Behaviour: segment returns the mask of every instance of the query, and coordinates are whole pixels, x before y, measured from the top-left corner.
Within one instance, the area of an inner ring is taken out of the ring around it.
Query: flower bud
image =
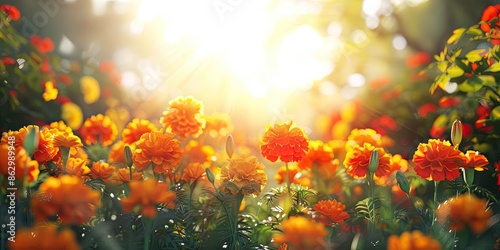
[[[26,151],[28,155],[32,156],[33,152],[38,148],[39,140],[39,130],[34,128],[31,128],[29,131],[28,135],[26,137],[23,142],[23,147]]]
[[[208,179],[213,186],[214,184],[215,178],[213,172],[209,169],[211,168],[206,168],[206,174]]]
[[[473,184],[474,180],[475,169],[473,168],[466,168],[468,169],[464,169],[464,180],[467,185],[470,186]]]
[[[398,184],[400,187],[402,191],[403,191],[407,194],[409,194],[410,189],[410,185],[406,177],[402,172],[398,170],[396,173],[396,177]]]
[[[124,148],[124,158],[127,166],[130,167],[133,165],[132,156],[132,152],[129,146],[127,144]]]
[[[369,163],[369,171],[372,175],[376,171],[379,165],[379,154],[377,150],[375,148],[371,153]]]
[[[226,139],[226,152],[229,158],[232,158],[232,156],[234,152],[234,140],[231,134],[229,134]]]
[[[459,145],[462,139],[462,124],[460,120],[455,120],[453,123],[451,131],[451,140],[456,149]]]

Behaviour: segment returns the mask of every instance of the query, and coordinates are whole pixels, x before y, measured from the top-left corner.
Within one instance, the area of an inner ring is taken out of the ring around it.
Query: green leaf
[[[455,64],[452,64],[447,70],[446,74],[451,78],[454,78],[459,77],[463,75],[465,71],[461,68]]]
[[[478,50],[473,50],[467,53],[466,56],[467,60],[471,62],[475,62],[479,61],[484,58],[483,57],[482,54],[485,53],[486,50],[484,49],[476,49]]]
[[[488,75],[482,75],[478,77],[482,80],[483,87],[484,86],[488,86],[495,87],[497,84],[494,76]]]
[[[441,74],[435,78],[434,82],[431,86],[429,92],[430,90],[430,94],[433,94],[438,87],[444,89],[447,83],[449,82],[450,78],[445,74]]]
[[[479,90],[483,87],[483,81],[480,77],[476,76],[474,76],[464,81],[463,83],[459,84],[458,89],[463,92],[475,92]]]
[[[465,33],[469,35],[476,35],[474,36],[482,35],[483,33],[483,31],[477,26],[473,26],[469,28]]]
[[[492,64],[490,67],[485,70],[485,72],[496,72],[500,71],[500,62],[495,62],[497,63]]]
[[[464,28],[460,28],[458,29],[457,29],[453,31],[453,35],[447,40],[447,44],[456,43],[456,41],[458,41],[461,37],[462,36],[466,29]]]
[[[495,107],[491,112],[490,115],[490,119],[493,120],[500,120],[500,106]]]
[[[447,70],[448,64],[447,62],[443,61],[442,62],[438,62],[437,64],[437,68],[443,73]]]

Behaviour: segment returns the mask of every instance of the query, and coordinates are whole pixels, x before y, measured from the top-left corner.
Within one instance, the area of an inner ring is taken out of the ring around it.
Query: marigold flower
[[[267,129],[261,140],[260,150],[263,156],[272,162],[279,160],[283,162],[296,162],[302,160],[306,155],[309,149],[308,139],[303,130],[297,127],[292,127],[293,122],[286,123],[280,122],[272,126],[268,125]]]
[[[99,142],[104,146],[108,146],[112,144],[116,137],[118,133],[116,125],[109,117],[101,114],[96,115],[98,116],[91,116],[90,118],[86,119],[83,125],[80,129],[80,135],[87,145],[98,144]]]
[[[397,181],[395,177],[395,172],[399,170],[404,173],[408,171],[409,164],[407,160],[403,158],[400,154],[394,154],[396,155],[392,155],[389,174],[384,176],[379,177],[375,176],[374,177],[375,184],[382,186],[391,186],[397,184]]]
[[[136,211],[146,217],[153,218],[156,216],[157,210],[157,205],[164,204],[171,208],[175,205],[174,202],[176,198],[176,192],[170,191],[167,183],[159,183],[154,179],[149,179],[142,181],[132,181],[129,183],[130,189],[130,196],[121,200],[123,207],[125,212]]]
[[[140,170],[142,170],[153,163],[154,165],[154,171],[159,174],[173,172],[181,162],[183,150],[180,146],[180,141],[174,138],[175,134],[167,132],[166,133],[158,132],[150,132],[142,135],[140,139],[137,143],[137,147],[133,153],[132,159],[136,167]]]
[[[440,250],[441,248],[439,242],[426,235],[419,231],[413,231],[411,232],[405,232],[399,236],[395,235],[391,235],[387,241],[387,250],[397,250],[401,249],[418,250]]]
[[[109,165],[108,163],[104,162],[94,162],[91,168],[90,168],[93,180],[99,178],[105,182],[108,182],[112,176],[115,171],[115,167]]]
[[[86,160],[80,158],[70,157],[66,165],[66,174],[76,176],[82,178],[83,180],[88,179],[88,176],[91,172],[90,168],[86,166]]]
[[[281,166],[277,171],[276,176],[275,174],[274,178],[277,182],[279,186],[280,185],[286,182],[286,166]],[[288,168],[289,177],[290,183],[297,183],[296,180],[295,176],[300,172],[300,169],[295,165],[289,165]]]
[[[56,148],[57,147],[73,148],[74,147],[82,147],[83,145],[80,138],[78,136],[71,134],[63,135],[65,134],[58,134],[54,136],[53,143]]]
[[[51,161],[57,156],[59,152],[59,148],[54,146],[53,141],[54,136],[57,134],[57,130],[44,127],[39,133],[39,138],[38,147],[36,151],[34,152],[33,157],[36,160],[41,164],[45,164],[46,162]],[[28,134],[27,132],[26,135]]]
[[[65,121],[68,126],[72,129],[75,130],[79,129],[83,122],[83,112],[79,106],[72,102],[66,102],[61,105],[61,119]]]
[[[51,39],[47,37],[42,39],[37,35],[33,35],[30,39],[30,43],[38,49],[38,50],[41,54],[45,54],[54,50],[54,45]]]
[[[108,158],[108,162],[116,162],[125,163],[124,152],[125,145],[126,145],[124,141],[120,140],[118,141],[116,141],[111,147]],[[132,151],[134,147],[131,147]]]
[[[52,129],[56,129],[62,133],[73,133],[73,132],[72,128],[66,125],[64,121],[56,121],[58,122],[54,122],[50,123],[48,127]]]
[[[182,174],[181,179],[187,182],[192,182],[201,178],[204,176],[206,167],[199,163],[189,163],[189,164],[184,170]]]
[[[5,5],[0,5],[0,10],[6,13],[7,17],[13,21],[17,21],[21,17],[20,12],[17,7],[11,5],[3,4]]]
[[[303,250],[308,249],[326,249],[326,246],[324,238],[328,233],[328,232],[322,224],[301,216],[293,216],[283,222],[281,226],[282,234],[275,234],[274,237],[275,242],[278,244],[286,243],[290,248],[295,249],[299,249]]]
[[[258,162],[257,157],[253,156],[237,156],[228,160],[228,164],[224,165],[221,169],[220,179],[223,185],[231,183],[230,185],[227,185],[227,190],[234,195],[241,191],[243,195],[247,195],[252,194],[257,195],[261,192],[262,188],[266,183],[267,177],[264,171],[264,165]]]
[[[282,243],[282,245],[281,243],[277,250],[288,250],[288,245],[286,243]]]
[[[487,201],[484,199],[480,199],[473,195],[463,194],[457,197],[453,197],[441,204],[439,206],[436,211],[437,221],[441,224],[448,222],[451,230],[455,230],[459,231],[469,227],[474,233],[478,235],[484,232],[488,227],[488,221],[493,214],[491,209],[487,209]]]
[[[58,93],[58,89],[54,87],[54,83],[51,81],[49,81],[45,83],[45,90],[43,94],[42,95],[43,97],[46,102],[48,101],[55,100],[57,97]]]
[[[485,170],[484,166],[488,165],[489,161],[488,160],[484,155],[480,154],[479,153],[478,151],[468,150],[465,154],[465,155],[467,159],[466,164],[462,167],[467,168],[473,168],[477,171],[481,171]]]
[[[100,205],[100,193],[86,186],[80,178],[76,176],[63,175],[57,178],[55,177],[49,177],[40,185],[39,190],[31,199],[32,205],[32,211],[36,221],[45,221],[57,215],[63,224],[74,224],[78,225],[86,223],[91,217],[95,215],[95,207]]]
[[[24,148],[20,147],[13,147],[6,143],[0,143],[0,174],[6,177],[10,176],[11,170],[9,170],[9,167],[15,167],[15,178],[21,181],[24,177],[25,168],[29,168],[27,170],[28,174],[27,179],[28,183],[30,183],[38,178],[40,172],[38,167],[38,162],[30,159],[27,154]],[[14,165],[13,166],[8,163],[13,161]],[[13,153],[8,154],[13,151],[14,155],[10,155]],[[28,165],[26,165],[27,159],[28,161]],[[14,159],[12,161],[8,159]]]
[[[352,148],[357,145],[361,146],[365,143],[368,143],[376,147],[384,147],[391,146],[394,142],[389,138],[378,134],[375,130],[370,128],[364,129],[353,129],[348,137],[347,141],[345,144],[346,151],[348,151]]]
[[[315,166],[326,164],[331,164],[333,157],[333,149],[327,144],[319,140],[309,140],[309,150],[304,158],[298,162],[299,168],[303,170],[311,169]]]
[[[84,101],[87,104],[91,104],[96,102],[100,97],[101,93],[100,86],[98,82],[94,77],[90,76],[83,76],[80,80],[80,89],[83,95]]]
[[[420,143],[413,157],[413,162],[415,163],[414,170],[421,177],[427,179],[431,179],[435,181],[449,180],[453,180],[460,176],[459,167],[464,165],[467,161],[467,159],[463,153],[452,146],[449,141],[436,139],[429,139],[427,143]]]
[[[174,99],[169,102],[169,106],[167,110],[163,112],[163,117],[160,118],[160,123],[163,124],[164,128],[169,129],[181,138],[185,138],[189,136],[198,137],[203,131],[206,125],[206,121],[203,115],[203,107],[202,103],[191,96],[183,97],[181,96]]]
[[[122,132],[122,140],[127,144],[132,144],[139,140],[142,135],[146,133],[152,132],[157,130],[156,126],[149,121],[147,120],[140,120],[136,118],[129,122],[125,127]]]
[[[57,228],[57,225],[53,224],[49,224],[45,225],[41,225],[31,228],[21,228],[17,231],[16,240],[13,242],[9,242],[9,249],[14,250],[36,249],[41,250],[77,250],[81,249],[72,230],[67,228],[61,229],[61,230]]]
[[[129,183],[130,181],[130,169],[128,168],[119,168],[121,169],[117,169],[116,174],[113,178],[113,180],[118,182],[122,184],[125,183]],[[133,172],[132,175],[132,180],[137,181],[141,180],[142,178],[142,173],[140,172]]]
[[[215,155],[215,151],[212,147],[208,145],[204,145],[194,140],[190,140],[188,144],[187,144],[185,148],[184,157],[188,159],[190,161],[188,162],[201,163],[209,162],[211,161],[211,157]]]
[[[225,137],[229,134],[233,132],[233,125],[231,120],[229,116],[225,113],[212,113],[212,114],[205,117],[206,119],[206,128],[204,129],[204,133],[208,133],[209,136],[213,138],[221,137]]]
[[[313,210],[320,215],[319,221],[326,226],[330,226],[334,223],[341,223],[346,219],[350,218],[349,214],[345,210],[346,206],[334,199],[335,200],[323,200],[319,201],[313,206]]]
[[[379,155],[379,164],[377,169],[374,174],[375,176],[380,177],[390,174],[391,156],[387,154],[383,148],[378,148],[368,143],[364,143],[363,146],[356,145],[349,151],[347,153],[343,164],[347,168],[346,173],[355,178],[364,178],[368,171],[370,158],[372,150],[377,150]]]

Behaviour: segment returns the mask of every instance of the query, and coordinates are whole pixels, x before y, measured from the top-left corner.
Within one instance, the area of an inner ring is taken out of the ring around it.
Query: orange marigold
[[[205,127],[206,123],[203,113],[203,106],[201,102],[191,96],[185,97],[181,96],[174,99],[169,102],[169,106],[167,110],[163,112],[163,117],[160,118],[160,122],[164,127],[169,129],[181,138],[185,138],[189,136],[198,137],[203,131]]]
[[[322,141],[318,140],[309,140],[309,150],[305,157],[301,160],[298,163],[299,168],[303,170],[312,168],[315,166],[320,166],[324,164],[331,164],[334,156],[333,152],[333,148],[326,144]]]
[[[488,165],[489,161],[488,160],[485,156],[481,154],[477,151],[468,150],[465,154],[465,155],[467,159],[466,164],[462,167],[467,168],[473,168],[478,171],[482,171],[485,170],[484,166]]]
[[[368,172],[370,156],[372,151],[376,149],[379,155],[379,166],[375,172],[375,176],[379,177],[387,175],[390,173],[391,160],[391,156],[385,152],[383,148],[376,147],[368,143],[364,143],[363,146],[356,145],[349,151],[347,153],[343,164],[347,168],[346,173],[355,178],[364,178]]]
[[[49,161],[56,160],[54,159],[58,154],[59,152],[59,148],[54,146],[53,141],[54,136],[58,134],[57,130],[44,127],[39,133],[39,138],[38,147],[36,151],[34,152],[33,157],[36,160],[41,164],[44,164]]]
[[[148,179],[143,181],[132,181],[129,183],[130,187],[130,196],[121,200],[122,206],[123,204],[124,211],[128,212],[133,211],[139,213],[146,217],[153,218],[156,216],[157,210],[157,205],[164,204],[171,208],[175,205],[174,202],[176,198],[176,193],[170,190],[167,183],[159,183],[154,179]]]
[[[438,241],[435,240],[419,231],[414,231],[410,232],[405,232],[399,236],[395,235],[391,235],[388,239],[387,244],[387,250],[397,250],[401,249],[416,250],[440,250],[441,246]]]
[[[382,136],[373,129],[369,128],[364,129],[353,129],[348,137],[347,141],[345,145],[347,152],[353,147],[357,145],[361,146],[365,143],[368,143],[376,147],[388,147],[393,145],[394,143],[391,139],[386,136]]]
[[[137,143],[137,148],[134,150],[132,159],[136,167],[141,170],[154,163],[154,171],[159,174],[173,172],[181,162],[183,150],[180,146],[180,141],[174,139],[175,135],[172,133],[150,132],[142,135],[140,139]]]
[[[206,167],[199,163],[189,163],[189,164],[184,170],[182,174],[181,179],[187,182],[192,182],[201,178],[205,175]]]
[[[15,137],[14,144],[15,147],[22,147],[25,137],[30,133],[31,129],[35,129],[35,132],[39,133],[39,127],[36,125],[30,125],[22,128],[17,131],[10,131],[2,136],[1,143],[8,143],[8,138],[9,136],[13,136]]]
[[[10,176],[13,171],[15,171],[14,175],[17,180],[21,181],[24,177],[25,168],[27,168],[28,176],[27,180],[29,184],[30,183],[38,178],[40,172],[38,167],[38,162],[30,159],[27,154],[26,150],[24,148],[11,146],[6,143],[0,143],[0,174],[6,177]],[[25,165],[28,161],[28,166]],[[14,165],[10,164],[14,163]],[[14,155],[11,154],[14,153]]]
[[[399,170],[404,173],[407,172],[408,168],[408,161],[401,156],[400,154],[397,154],[392,156],[391,161],[389,174],[381,177],[375,176],[374,177],[375,184],[382,186],[391,186],[397,184],[397,181],[395,177],[395,172]]]
[[[215,153],[214,149],[210,146],[208,145],[204,145],[194,140],[190,140],[188,144],[187,144],[185,148],[184,157],[188,159],[190,163],[191,162],[199,163],[210,162],[212,157]]]
[[[108,163],[104,162],[94,162],[91,168],[90,169],[92,176],[93,180],[99,178],[105,182],[108,182],[112,176],[115,171],[115,167],[109,165]]]
[[[260,148],[263,156],[272,162],[279,160],[283,162],[296,162],[302,160],[306,155],[309,149],[308,139],[303,130],[297,127],[292,127],[293,122],[286,123],[280,122],[272,126],[268,125],[267,129],[261,140],[261,144]]]
[[[82,147],[83,145],[80,138],[78,136],[71,134],[68,133],[64,134],[58,134],[54,136],[53,141],[53,145],[56,147],[62,147],[69,148],[78,147]]]
[[[58,229],[57,225],[51,224],[46,225],[42,225],[31,228],[21,228],[17,233],[15,242],[9,242],[9,249],[14,250],[24,250],[28,249],[49,250],[76,250],[81,249],[72,230],[67,228],[63,229]]]
[[[341,223],[346,219],[350,218],[349,214],[345,210],[346,206],[334,199],[335,200],[322,200],[317,203],[313,206],[313,210],[320,215],[319,220],[321,223],[327,226],[331,226],[334,223]]]
[[[66,174],[69,175],[73,175],[81,178],[85,180],[88,179],[88,176],[91,172],[90,168],[86,166],[86,160],[80,158],[76,158],[72,157],[68,159],[66,167]]]
[[[110,149],[108,158],[108,162],[116,162],[125,163],[124,152],[125,145],[127,145],[123,142],[125,141],[119,140],[112,145]],[[130,148],[133,150],[133,147]]]
[[[57,178],[55,177],[49,177],[40,185],[39,190],[31,199],[32,205],[32,211],[36,221],[41,222],[49,219],[57,215],[63,224],[74,224],[78,225],[86,223],[91,217],[95,215],[95,207],[100,205],[100,193],[86,186],[80,178],[76,176],[63,175]]]
[[[116,175],[114,175],[113,180],[118,182],[119,184],[128,183],[130,182],[130,169],[128,168],[121,168],[116,171]],[[132,180],[137,181],[141,180],[142,178],[142,173],[140,172],[132,172]]]
[[[229,134],[233,132],[233,125],[231,120],[229,116],[225,113],[212,113],[212,114],[205,117],[206,119],[206,127],[204,131],[204,133],[208,133],[209,136],[213,138],[221,137],[225,137]]]
[[[230,193],[234,194],[234,195],[241,191],[243,195],[247,195],[251,194],[258,195],[261,191],[262,187],[266,185],[267,177],[264,171],[264,165],[260,164],[256,156],[238,156],[230,159],[229,160],[228,164],[224,165],[221,169],[220,179]]]
[[[304,217],[300,216],[293,216],[284,221],[281,226],[282,234],[275,234],[274,239],[277,244],[281,244],[285,243],[292,249],[298,249],[302,250],[311,249],[327,249],[326,244],[324,239],[328,232],[324,225]]]
[[[100,143],[104,146],[108,146],[112,144],[116,137],[118,133],[116,124],[107,116],[101,114],[96,115],[86,119],[79,131],[82,139],[84,140],[87,145],[97,144]]]
[[[438,139],[429,139],[427,143],[420,143],[417,150],[414,154],[413,159],[415,172],[422,178],[431,179],[435,181],[449,180],[453,180],[460,176],[459,167],[464,165],[466,163],[467,159],[463,153],[450,144],[450,142],[446,140],[442,141]]]
[[[122,132],[122,139],[124,143],[128,144],[132,144],[139,140],[142,135],[146,133],[152,132],[157,130],[156,126],[149,121],[147,120],[141,120],[136,118],[129,122],[125,127]]]
[[[440,224],[443,224],[449,222],[450,229],[459,231],[468,227],[476,234],[482,234],[488,227],[488,222],[492,215],[492,210],[487,208],[487,201],[484,199],[480,199],[473,195],[463,194],[456,197],[451,198],[439,205],[438,209],[436,210],[437,220]]]
[[[276,176],[275,174],[274,178],[277,182],[279,186],[280,185],[286,182],[286,166],[281,166],[277,171]],[[300,170],[297,166],[293,164],[288,166],[288,170],[290,183],[294,183],[298,184],[297,181],[297,179],[295,178],[300,171]]]

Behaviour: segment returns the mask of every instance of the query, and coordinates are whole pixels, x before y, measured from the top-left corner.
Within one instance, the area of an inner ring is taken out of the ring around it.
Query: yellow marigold
[[[14,250],[24,250],[28,249],[47,250],[77,250],[81,249],[72,230],[67,228],[60,230],[57,227],[57,225],[51,224],[43,225],[36,226],[32,228],[20,228],[17,232],[16,238],[15,242],[9,242],[9,249]]]
[[[71,224],[80,225],[86,223],[91,217],[95,215],[95,207],[100,205],[100,193],[86,186],[80,178],[76,176],[63,175],[57,178],[55,177],[49,177],[41,184],[37,193],[33,195],[31,200],[32,204],[32,210],[35,220],[39,222],[47,220],[57,215],[63,224]]]
[[[68,102],[61,105],[61,119],[65,121],[68,126],[72,129],[75,130],[79,129],[83,122],[83,112],[79,106],[74,103],[70,102]]]
[[[109,165],[108,163],[104,162],[94,162],[91,168],[90,169],[92,176],[93,180],[99,178],[105,182],[108,182],[112,176],[115,171],[115,167]]]
[[[322,141],[318,140],[309,140],[309,150],[305,157],[301,160],[298,163],[299,168],[303,170],[307,169],[311,169],[315,166],[319,167],[324,164],[331,164],[334,156],[332,148],[327,144]]]
[[[349,214],[345,210],[346,206],[334,199],[335,200],[322,200],[317,203],[313,206],[313,210],[320,215],[319,220],[321,223],[327,226],[331,226],[334,223],[341,223],[346,219],[350,218]]]
[[[47,102],[56,99],[58,94],[58,89],[54,87],[54,83],[51,81],[49,81],[45,83],[45,90],[43,94],[42,95],[45,101]]]
[[[64,122],[65,121],[56,121],[58,122],[54,122],[50,123],[48,127],[51,128],[56,129],[61,132],[66,133],[71,133],[73,132],[71,127],[67,126]]]
[[[208,133],[209,136],[213,138],[221,137],[225,137],[233,131],[233,126],[230,116],[225,113],[212,113],[212,114],[205,117],[206,119],[206,128],[204,129],[204,133]]]
[[[483,155],[481,154],[477,151],[468,150],[465,154],[467,160],[465,165],[464,168],[473,168],[478,171],[482,171],[486,168],[483,167],[485,166],[489,163],[487,158]]]
[[[351,149],[347,152],[343,165],[347,168],[346,173],[355,178],[364,178],[369,171],[369,162],[372,151],[376,149],[379,155],[379,166],[375,172],[375,176],[379,177],[390,174],[391,156],[387,154],[383,148],[376,147],[368,143],[364,143],[363,146],[356,145]]]
[[[420,143],[417,150],[414,154],[413,159],[415,171],[420,177],[436,181],[449,180],[453,180],[460,176],[459,167],[464,165],[467,161],[467,159],[463,153],[451,145],[449,141],[436,139],[429,139],[427,143]]]
[[[167,183],[159,183],[154,179],[148,179],[143,181],[131,181],[129,185],[130,185],[130,196],[121,200],[123,207],[125,212],[129,212],[133,210],[138,213],[142,214],[143,216],[151,218],[155,218],[157,211],[157,205],[164,204],[171,208],[175,206],[174,202],[176,198],[176,193],[170,190]]]
[[[199,163],[189,163],[189,164],[184,170],[182,174],[181,179],[187,182],[192,182],[201,178],[205,175],[206,168],[201,164]]]
[[[84,100],[86,104],[91,104],[95,102],[99,99],[101,91],[100,92],[100,87],[98,82],[94,77],[90,76],[85,76],[80,79],[80,89],[83,95]]]
[[[203,112],[203,106],[201,102],[191,96],[185,97],[181,96],[174,99],[169,102],[169,106],[167,110],[163,112],[163,117],[160,118],[160,123],[163,124],[164,128],[169,129],[181,138],[185,138],[189,136],[198,137],[203,131],[205,127],[206,123]]]
[[[53,141],[55,135],[57,135],[57,130],[44,127],[39,133],[39,138],[38,147],[35,151],[33,155],[33,158],[39,162],[40,164],[44,164],[49,161],[51,161],[57,156],[59,152],[59,148],[54,146]]]
[[[221,169],[220,179],[230,193],[234,194],[234,195],[241,191],[243,195],[247,195],[251,194],[258,195],[261,191],[262,187],[266,185],[267,177],[264,171],[264,165],[258,162],[257,158],[254,156],[238,156],[230,159],[229,160],[228,164],[224,165]]]
[[[27,179],[28,183],[30,183],[38,178],[40,172],[38,167],[38,162],[30,159],[27,154],[24,148],[20,147],[15,147],[5,143],[0,143],[0,174],[7,177],[14,173],[15,178],[20,181],[23,180],[24,176],[25,168],[27,168],[28,177]],[[28,165],[26,166],[27,161]],[[10,164],[14,163],[14,165]],[[14,155],[11,154],[14,153]]]
[[[438,209],[436,211],[437,221],[441,224],[449,223],[450,229],[459,231],[468,227],[476,234],[478,235],[484,232],[488,227],[488,221],[492,215],[492,210],[487,208],[487,201],[484,199],[480,199],[473,195],[463,194],[456,197],[451,198],[439,205]]]
[[[128,183],[130,182],[130,169],[128,168],[121,168],[116,170],[116,175],[114,175],[113,180],[119,183],[119,184]],[[138,181],[142,179],[142,173],[140,172],[132,172],[132,180],[137,181]]]
[[[188,144],[186,145],[184,154],[184,158],[188,158],[189,162],[200,163],[210,162],[211,161],[211,157],[214,156],[215,152],[213,148],[212,147],[208,145],[204,145],[194,140],[190,140]]]
[[[440,250],[441,246],[438,241],[435,240],[419,231],[413,231],[411,232],[405,232],[399,236],[395,235],[391,235],[388,239],[387,244],[387,250]]]
[[[261,140],[260,150],[263,156],[272,162],[279,160],[283,162],[296,162],[302,160],[306,155],[309,149],[308,139],[303,130],[297,127],[292,127],[293,122],[286,123],[280,122],[272,126],[268,125],[267,129]]]
[[[83,179],[88,179],[88,176],[91,172],[90,168],[86,166],[86,160],[79,158],[70,157],[68,160],[66,167],[66,173],[67,175],[71,175],[79,177]]]
[[[311,249],[327,249],[326,243],[324,239],[328,232],[324,225],[307,218],[300,216],[293,216],[284,221],[281,226],[282,233],[276,234],[274,235],[274,239],[277,244],[281,244],[285,243],[292,249],[298,249],[302,250]]]
[[[154,171],[159,174],[172,172],[177,168],[181,161],[183,150],[180,146],[180,141],[174,138],[176,134],[165,132],[167,133],[157,132],[151,132],[142,135],[140,139],[137,143],[137,147],[133,153],[132,159],[136,167],[140,170],[142,170],[151,164],[154,164]]]
[[[357,145],[361,146],[365,143],[368,143],[376,147],[380,147],[382,143],[382,135],[378,134],[375,130],[368,128],[366,129],[353,129],[348,137],[347,141],[345,145],[347,151],[348,151],[352,148]]]
[[[286,166],[281,166],[277,171],[276,175],[274,177],[278,184],[279,185],[286,183]],[[298,184],[297,179],[298,178],[295,178],[300,171],[300,169],[295,165],[289,165],[288,168],[289,177],[290,183],[293,183]]]
[[[122,132],[122,139],[124,143],[128,144],[132,144],[139,140],[142,135],[146,133],[152,132],[157,130],[156,126],[149,121],[147,120],[141,120],[136,118],[129,122],[125,127]]]
[[[55,147],[63,147],[67,148],[82,147],[83,145],[80,138],[72,133],[70,134],[67,133],[66,135],[64,134],[59,134],[55,135],[53,139],[53,143]]]
[[[100,143],[104,146],[108,146],[112,144],[116,137],[118,133],[116,125],[112,122],[110,118],[101,114],[96,115],[98,116],[91,116],[90,118],[86,119],[83,125],[80,129],[80,135],[87,145],[97,144]]]

